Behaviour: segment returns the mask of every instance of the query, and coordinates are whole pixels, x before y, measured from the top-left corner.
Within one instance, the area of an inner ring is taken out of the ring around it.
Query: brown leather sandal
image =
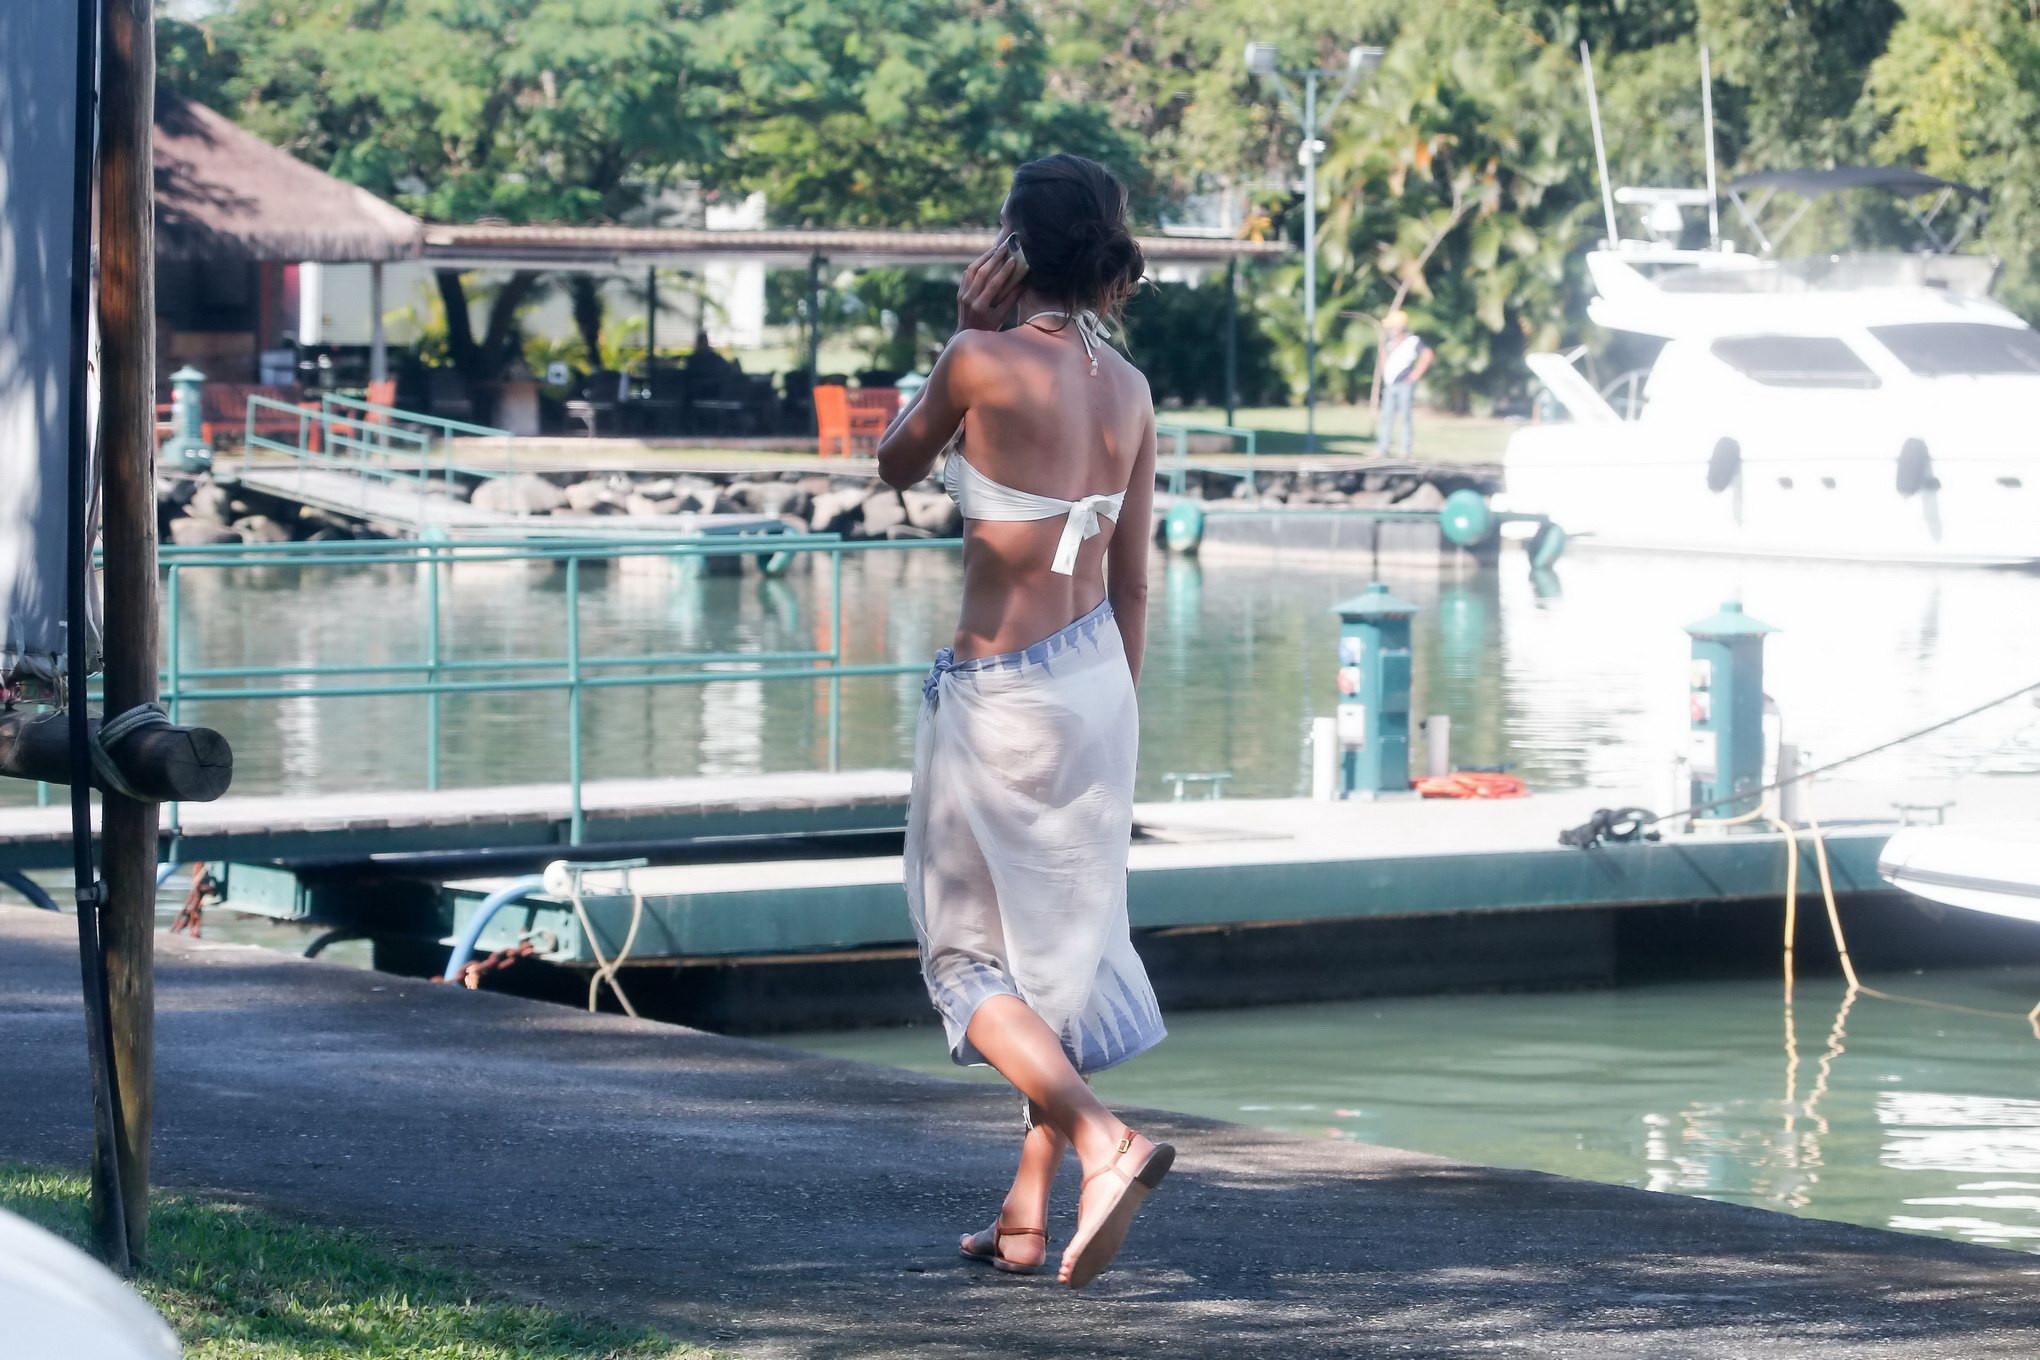
[[[985,1262],[1002,1271],[1018,1274],[1036,1274],[1046,1267],[1047,1238],[1044,1228],[1013,1228],[996,1221],[992,1226],[963,1238],[960,1247],[960,1254],[967,1259]],[[998,1248],[1002,1238],[1028,1235],[1037,1236],[1043,1238],[1044,1256],[1041,1262],[1029,1264],[1012,1261]]]
[[[1114,1162],[1084,1178],[1083,1185],[1087,1190],[1091,1181],[1108,1174],[1118,1176],[1123,1183],[1116,1198],[1092,1215],[1088,1222],[1082,1222],[1063,1259],[1068,1267],[1067,1282],[1071,1288],[1083,1288],[1105,1270],[1122,1246],[1133,1217],[1148,1194],[1160,1184],[1171,1168],[1177,1151],[1169,1143],[1154,1144],[1138,1166],[1129,1171],[1121,1163],[1139,1135],[1129,1128],[1118,1144]]]

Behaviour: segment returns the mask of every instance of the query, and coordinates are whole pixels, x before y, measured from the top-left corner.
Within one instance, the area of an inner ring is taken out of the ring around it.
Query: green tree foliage
[[[159,84],[210,107],[224,108],[231,102],[226,90],[237,66],[235,50],[220,43],[215,26],[205,21],[188,19],[170,11],[165,0],[158,0],[155,18],[155,34]]]
[[[1992,197],[1985,241],[2006,264],[2001,296],[2030,319],[2040,319],[2040,148],[2033,131],[2040,126],[2040,13],[2019,0],[1910,0],[1886,51],[1873,66],[1865,101],[1867,120],[1881,129],[1877,153],[1953,180],[1985,187]]]
[[[1055,49],[1051,87],[1074,99],[1102,104],[1137,143],[1162,196],[1181,196],[1220,181],[1286,176],[1294,171],[1296,146],[1291,122],[1246,73],[1242,51],[1247,40],[1275,42],[1286,66],[1337,66],[1353,43],[1386,41],[1402,6],[1387,0],[1215,0],[1158,4],[1150,0],[1040,0],[1040,9]]]
[[[1415,16],[1399,31],[1380,69],[1347,108],[1320,168],[1319,366],[1325,395],[1363,401],[1371,390],[1380,316],[1400,304],[1437,352],[1438,387],[1455,405],[1522,386],[1520,359],[1526,348],[1555,346],[1565,333],[1579,283],[1575,244],[1592,205],[1581,122],[1577,68],[1567,53],[1528,28],[1467,7],[1443,7]],[[1300,389],[1303,358],[1301,298],[1288,286],[1300,268],[1282,270],[1264,301],[1282,369]]]
[[[1200,283],[1161,283],[1139,289],[1128,304],[1122,337],[1129,354],[1144,373],[1157,400],[1191,406],[1225,407],[1226,281],[1223,270],[1210,272]],[[1238,300],[1236,372],[1238,403],[1249,406],[1276,404],[1286,399],[1286,383],[1275,369],[1272,340],[1255,322],[1250,298],[1243,293]]]
[[[696,48],[708,0],[241,0],[207,26],[234,55],[236,70],[226,85],[234,116],[258,133],[340,176],[435,220],[581,221],[619,218],[644,205],[666,178],[714,157],[721,95]],[[492,294],[480,329],[472,323],[465,281],[458,271],[441,270],[437,281],[446,306],[449,353],[482,407],[487,387],[519,352],[517,316],[544,284],[540,274],[520,270]]]
[[[436,220],[578,221],[620,217],[638,206],[674,168],[699,166],[715,154],[719,93],[697,48],[707,0],[240,0],[218,23],[239,56],[232,113],[245,125],[334,173]]]
[[[1882,51],[1900,8],[1891,0],[1699,0],[1699,31],[1710,46],[1722,99],[1729,158],[1753,169],[1847,160],[1861,154],[1864,139],[1852,118],[1870,64]]]
[[[1047,90],[1047,46],[1027,10],[1019,6],[959,4],[952,0],[746,0],[729,6],[708,29],[707,48],[730,78],[725,94],[726,156],[716,177],[765,192],[774,220],[788,224],[911,227],[993,222],[1014,167],[1055,149],[1090,155],[1138,181],[1140,166],[1101,109]]]
[[[1698,0],[1568,0],[1564,3],[1552,3],[1548,0],[1497,0],[1493,10],[1501,17],[1525,27],[1551,43],[1569,51],[1585,40],[1598,55],[1647,50],[1691,35],[1696,22]]]
[[[1390,55],[1328,126],[1320,180],[1320,372],[1326,393],[1359,400],[1370,384],[1379,315],[1401,302],[1439,351],[1432,391],[1462,404],[1522,389],[1522,351],[1586,339],[1580,256],[1604,234],[1578,66],[1578,43],[1591,42],[1616,183],[1697,184],[1705,159],[1698,84],[1700,46],[1711,49],[1721,173],[1883,158],[1983,186],[1995,207],[1988,244],[2007,261],[2007,299],[2040,317],[2040,149],[2040,11],[2031,0],[1380,0],[235,0],[207,19],[164,23],[164,78],[316,163],[437,220],[627,220],[680,177],[732,191],[764,190],[775,222],[910,227],[989,222],[1014,165],[1051,149],[1090,153],[1123,173],[1150,223],[1217,187],[1247,194],[1264,214],[1256,229],[1301,243],[1295,123],[1269,90],[1244,71],[1245,41],[1275,41],[1285,66],[1337,67],[1353,43],[1386,44]],[[844,316],[896,326],[872,351],[879,368],[916,366],[947,331],[943,279],[886,270],[831,298]],[[1135,307],[1135,337],[1174,377],[1157,391],[1209,395],[1223,361],[1208,288],[1157,291]],[[1289,263],[1249,273],[1251,349],[1297,393],[1304,369],[1299,267]],[[546,281],[520,274],[494,290],[479,323],[449,304],[447,348],[482,382],[518,348],[516,313]],[[1888,242],[1903,216],[1861,194],[1810,214],[1789,247]],[[1160,331],[1178,323],[1203,330],[1178,346]]]

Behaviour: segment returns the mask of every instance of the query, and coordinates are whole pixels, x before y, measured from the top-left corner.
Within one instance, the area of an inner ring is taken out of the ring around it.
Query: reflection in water
[[[1785,632],[1769,643],[1767,683],[1796,742],[1818,759],[1857,749],[2040,676],[2040,630],[2005,628],[2004,620],[2040,613],[2040,576],[1582,554],[1565,561],[1565,592],[1556,595],[1511,553],[1484,573],[1397,567],[1382,579],[1413,603],[1413,715],[1448,715],[1460,766],[1509,766],[1535,787],[1600,785],[1654,790],[1684,739],[1688,641],[1680,628],[1733,596]],[[1310,722],[1335,707],[1333,606],[1374,578],[1365,561],[1289,560],[1157,559],[1147,666],[1142,683],[1142,797],[1165,796],[1168,769],[1232,771],[1231,796],[1294,796],[1307,790]],[[409,565],[330,569],[267,568],[185,573],[182,666],[415,665],[425,654],[424,570]],[[828,558],[806,555],[783,578],[715,573],[693,562],[640,559],[583,568],[581,633],[588,656],[827,649],[832,625]],[[823,768],[830,757],[827,684],[731,680],[708,685],[602,690],[586,697],[585,767],[593,777]],[[219,726],[236,746],[238,792],[419,788],[426,782],[426,700],[408,697],[187,704],[184,716]],[[851,554],[841,568],[846,660],[921,664],[952,637],[960,572],[952,552]],[[462,563],[441,575],[443,655],[452,663],[563,654],[566,573],[555,563]],[[451,695],[441,701],[443,778],[450,786],[560,778],[566,763],[563,694],[536,692]],[[1903,778],[2040,766],[2040,711],[2014,704],[1863,764],[1863,775]],[[842,680],[841,757],[845,766],[905,766],[911,750],[919,678],[908,675]],[[0,802],[25,801],[33,790],[8,785]]]
[[[1775,980],[1704,980],[1576,993],[1434,997],[1170,1015],[1171,1039],[1140,1061],[1098,1076],[1105,1097],[1320,1136],[1355,1139],[1496,1165],[1517,1166],[1830,1218],[2040,1250],[2040,1052],[2023,1016],[2040,989],[2040,967],[1945,971],[1893,980],[1892,990],[1851,989],[1837,979],[1802,981],[1782,996]],[[954,1074],[933,1028],[798,1036],[797,1047]]]

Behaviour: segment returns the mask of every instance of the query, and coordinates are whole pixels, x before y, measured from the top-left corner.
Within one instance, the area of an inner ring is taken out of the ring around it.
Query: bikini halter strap
[[[1030,324],[1041,318],[1056,318],[1073,321],[1078,331],[1088,359],[1091,376],[1098,374],[1098,347],[1110,339],[1110,331],[1094,310],[1086,308],[1072,316],[1068,311],[1046,310],[1034,313],[1023,319],[1022,324]]]

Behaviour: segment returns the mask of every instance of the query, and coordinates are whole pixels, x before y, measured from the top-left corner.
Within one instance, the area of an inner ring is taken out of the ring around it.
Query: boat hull
[[[1908,828],[1896,833],[1879,856],[1878,873],[1894,886],[1936,902],[1964,909],[2040,923],[2040,823],[2012,823],[1993,825]]]
[[[1649,420],[1600,425],[1560,423],[1525,427],[1513,436],[1505,458],[1505,506],[1549,515],[1578,547],[1828,560],[1985,566],[2040,566],[2040,457],[1965,451],[1963,441],[1936,439],[1929,483],[1907,494],[1900,489],[1899,455],[1906,441],[1888,430],[1850,429],[1848,420],[1831,423],[1823,434],[1767,435],[1723,421],[1694,420],[1679,428]],[[1723,440],[1735,445],[1735,475],[1723,486],[1709,478]],[[1997,443],[2015,437],[2000,430]]]

